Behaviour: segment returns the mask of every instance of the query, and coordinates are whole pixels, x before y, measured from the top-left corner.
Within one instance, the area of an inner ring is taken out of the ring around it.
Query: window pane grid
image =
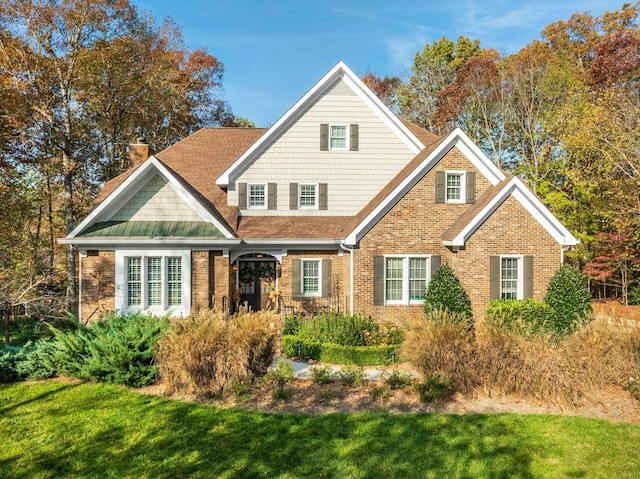
[[[447,174],[447,200],[451,200],[453,201],[461,199],[461,186],[462,174]]]
[[[168,258],[167,266],[168,288],[168,306],[172,307],[181,305],[182,293],[182,279],[181,258],[177,257]]]
[[[300,196],[299,200],[301,208],[308,207],[316,207],[316,185],[300,185]]]
[[[147,302],[149,307],[161,306],[162,302],[162,259],[158,257],[152,257],[147,259]]]
[[[410,258],[409,263],[409,292],[410,300],[423,300],[425,296],[427,280],[427,258]]]
[[[141,287],[142,283],[141,272],[141,258],[127,258],[127,307],[137,307],[141,306]]]
[[[386,297],[388,301],[401,301],[403,298],[403,272],[404,274],[403,258],[386,258]]]
[[[330,144],[332,149],[345,149],[346,147],[347,135],[346,126],[331,126],[331,135]]]
[[[249,201],[248,208],[257,207],[264,207],[266,203],[265,202],[265,185],[249,185]]]
[[[320,283],[319,272],[319,261],[303,261],[303,278],[302,285],[303,289],[302,293],[306,295],[313,294],[319,294],[319,287]]]
[[[518,299],[518,258],[502,258],[501,265],[501,295],[502,299]]]

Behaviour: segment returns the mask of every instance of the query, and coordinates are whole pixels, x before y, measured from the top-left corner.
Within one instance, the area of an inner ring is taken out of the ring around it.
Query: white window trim
[[[317,210],[319,203],[319,183],[298,183],[298,209]],[[315,191],[315,202],[313,206],[302,205],[302,186],[313,186]]]
[[[384,264],[383,268],[384,276],[384,305],[404,305],[423,304],[425,300],[410,300],[410,280],[409,276],[410,272],[410,259],[413,258],[427,259],[427,276],[425,284],[425,291],[431,279],[432,274],[431,269],[431,255],[422,255],[418,254],[412,255],[384,255]],[[400,300],[387,300],[387,290],[386,286],[387,280],[387,273],[386,260],[389,258],[403,258],[402,299]]]
[[[137,312],[148,313],[158,316],[168,314],[173,317],[189,316],[191,300],[191,254],[189,250],[162,250],[151,249],[147,250],[116,250],[115,259],[115,308],[117,313],[132,313]],[[162,257],[162,307],[145,308],[146,300],[146,273],[147,260],[151,257]],[[128,257],[142,257],[142,303],[140,307],[128,307],[127,302],[127,261]],[[167,260],[170,257],[181,257],[182,279],[181,306],[167,308],[168,298]]]
[[[450,170],[445,172],[445,199],[446,203],[458,204],[461,203],[466,203],[466,171],[460,170]],[[448,179],[449,175],[460,175],[461,180],[460,189],[460,199],[452,200],[448,198]]]
[[[246,194],[247,201],[246,208],[253,210],[266,210],[268,207],[268,200],[269,202],[268,194],[269,196],[268,187],[268,183],[247,183],[247,196]],[[264,189],[264,205],[258,206],[251,205],[251,186],[262,186]]]
[[[518,259],[517,266],[518,267],[517,272],[518,276],[517,281],[517,290],[516,294],[517,296],[517,300],[524,300],[524,255],[500,255],[500,270],[499,268],[500,276],[499,282],[500,288],[500,298],[502,298],[502,274],[503,270],[502,265],[502,259],[509,259]]]
[[[350,125],[346,124],[330,124],[328,134],[328,149],[331,151],[349,151],[350,147]],[[345,135],[346,133],[345,142],[345,147],[332,147],[332,129],[337,127],[341,127],[345,128]]]
[[[323,293],[322,289],[323,283],[322,259],[318,258],[301,258],[300,269],[300,294],[304,297],[322,297]],[[305,262],[314,262],[318,263],[318,293],[308,293],[304,291],[304,268]]]

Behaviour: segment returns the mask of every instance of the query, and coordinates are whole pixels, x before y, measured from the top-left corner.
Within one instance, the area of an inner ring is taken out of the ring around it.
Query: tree
[[[394,111],[397,110],[397,91],[402,83],[399,77],[394,76],[394,77],[385,76],[383,79],[370,72],[368,72],[363,76],[362,81],[387,107]]]
[[[624,306],[628,305],[628,295],[629,287],[633,282],[633,278],[632,271],[635,266],[640,265],[640,249],[637,245],[636,240],[631,233],[622,234],[608,233],[600,233],[597,237],[597,251],[596,255],[590,263],[585,266],[584,273],[593,279],[604,282],[611,282],[620,288],[622,295],[622,299]]]
[[[411,121],[431,131],[438,131],[435,119],[437,104],[438,93],[453,81],[457,70],[463,66],[469,58],[482,55],[479,39],[472,40],[461,35],[456,42],[444,37],[425,46],[422,52],[416,52],[411,76],[407,84],[400,86],[397,91],[398,105],[401,115]]]
[[[214,57],[201,50],[190,52],[185,48],[178,26],[167,20],[157,29],[151,17],[141,18],[127,0],[6,0],[0,8],[0,27],[3,32],[0,45],[0,70],[15,92],[30,98],[29,125],[24,130],[28,147],[18,156],[21,165],[30,164],[40,175],[40,190],[43,184],[50,186],[49,209],[54,214],[60,206],[64,212],[64,235],[73,231],[76,216],[88,210],[99,183],[123,170],[126,144],[142,131],[160,149],[206,124],[222,124],[234,120],[227,104],[216,96],[221,84],[223,65]],[[73,246],[66,248],[67,297],[74,297],[76,288],[76,266]],[[55,204],[58,182],[63,190],[63,205]]]

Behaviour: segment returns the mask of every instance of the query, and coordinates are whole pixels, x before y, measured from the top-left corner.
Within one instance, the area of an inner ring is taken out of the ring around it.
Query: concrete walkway
[[[312,379],[312,375],[310,369],[314,366],[329,366],[332,370],[334,374],[343,367],[340,365],[333,365],[318,363],[314,364],[310,364],[306,362],[299,361],[295,361],[282,357],[276,357],[273,362],[271,367],[274,368],[279,361],[284,361],[293,365],[294,377],[300,379]],[[365,367],[363,370],[363,375],[365,380],[378,380],[382,378],[382,374],[385,370],[389,371],[390,367],[381,366],[379,367]],[[414,372],[410,372],[413,377],[418,377],[417,373]]]

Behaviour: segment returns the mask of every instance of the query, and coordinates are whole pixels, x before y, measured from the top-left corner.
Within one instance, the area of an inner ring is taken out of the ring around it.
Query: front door
[[[239,285],[242,291],[240,301],[242,306],[246,302],[252,311],[257,311],[266,307],[269,301],[270,293],[276,286],[276,260],[250,259],[252,260],[238,260],[238,267]]]

